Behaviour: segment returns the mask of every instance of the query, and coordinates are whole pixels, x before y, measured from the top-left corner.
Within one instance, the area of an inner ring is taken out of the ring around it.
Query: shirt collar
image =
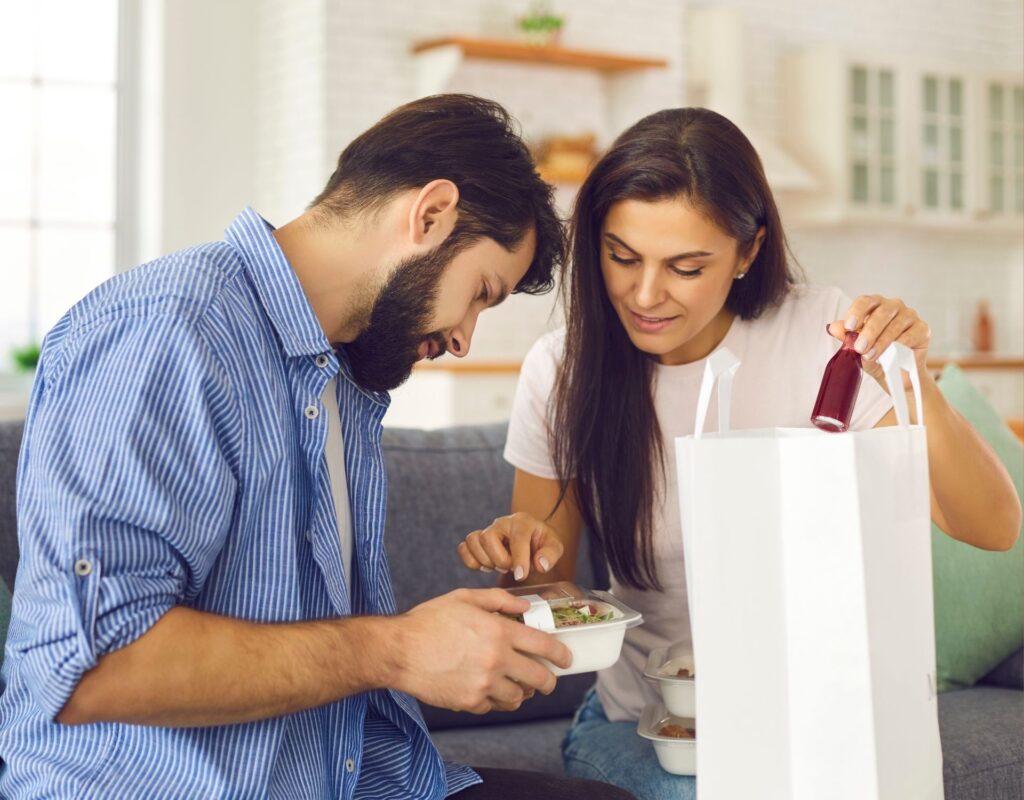
[[[331,347],[307,298],[295,273],[273,235],[274,227],[248,206],[235,219],[227,229],[225,239],[239,254],[253,282],[257,294],[280,341],[287,356],[294,357],[330,352]]]

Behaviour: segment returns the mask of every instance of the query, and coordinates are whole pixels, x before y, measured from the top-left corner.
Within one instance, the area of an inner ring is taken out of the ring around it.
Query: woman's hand
[[[458,552],[464,563],[469,569],[489,572],[495,570],[504,574],[512,571],[514,581],[523,581],[534,568],[541,573],[547,573],[556,565],[563,555],[564,546],[552,527],[528,514],[521,512],[496,519],[488,528],[469,533],[464,541],[458,545]]]
[[[854,348],[862,354],[863,369],[888,391],[883,371],[877,359],[893,342],[897,341],[911,348],[914,353],[919,373],[924,374],[931,332],[927,323],[920,319],[915,311],[907,306],[902,300],[886,298],[876,295],[862,295],[855,300],[847,312],[846,319],[833,322],[828,327],[829,334],[842,341],[847,331],[860,331]],[[909,377],[904,375],[904,389],[910,390]]]

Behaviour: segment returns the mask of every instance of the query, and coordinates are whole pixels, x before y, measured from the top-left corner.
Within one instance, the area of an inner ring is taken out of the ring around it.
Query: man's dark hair
[[[552,188],[539,178],[529,152],[508,112],[496,102],[465,94],[443,94],[420,99],[397,108],[351,142],[340,155],[335,172],[311,206],[339,216],[377,210],[399,192],[421,187],[438,178],[451,180],[459,189],[458,220],[445,245],[452,256],[485,237],[493,240],[510,252],[515,249],[532,226],[536,232],[536,252],[530,267],[514,291],[542,295],[554,286],[554,270],[563,264],[565,253],[564,232],[554,207]]]

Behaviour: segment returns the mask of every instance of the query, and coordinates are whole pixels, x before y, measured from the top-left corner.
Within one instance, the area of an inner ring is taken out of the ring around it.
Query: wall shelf
[[[521,62],[587,69],[610,73],[652,68],[662,68],[667,66],[667,60],[637,57],[603,52],[572,49],[559,46],[533,45],[509,40],[487,39],[457,36],[451,36],[415,42],[410,49],[416,55],[444,48],[456,48],[463,58],[471,58]]]

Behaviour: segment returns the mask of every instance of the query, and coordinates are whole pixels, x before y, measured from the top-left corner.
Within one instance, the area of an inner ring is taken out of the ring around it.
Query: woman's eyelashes
[[[674,266],[668,268],[675,274],[685,278],[693,278],[697,277],[703,273],[704,267],[699,267],[692,269],[684,269]],[[634,266],[640,263],[640,259],[636,258],[629,258],[620,256],[613,252],[609,251],[608,255],[610,260],[618,264],[626,266]]]
[[[485,306],[489,304],[490,296],[489,288],[486,282],[482,283],[480,292],[477,298],[477,302],[482,302]]]

